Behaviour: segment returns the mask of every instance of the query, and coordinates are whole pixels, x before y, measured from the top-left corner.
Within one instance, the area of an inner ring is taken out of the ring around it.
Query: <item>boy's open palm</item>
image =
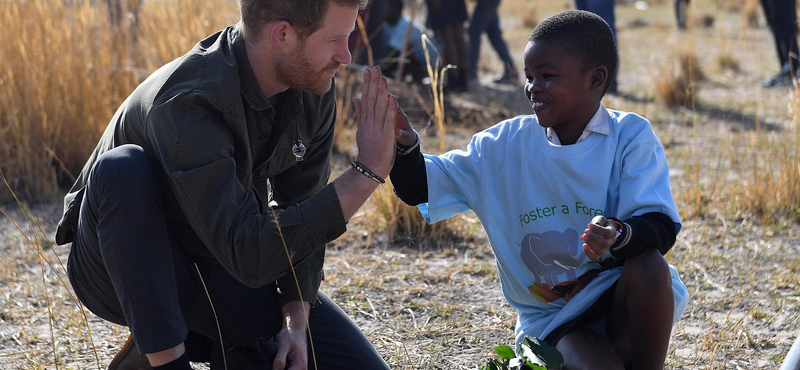
[[[617,230],[613,222],[602,216],[595,216],[585,230],[580,239],[584,241],[583,248],[586,255],[592,260],[597,260],[609,250],[613,246],[616,241]]]

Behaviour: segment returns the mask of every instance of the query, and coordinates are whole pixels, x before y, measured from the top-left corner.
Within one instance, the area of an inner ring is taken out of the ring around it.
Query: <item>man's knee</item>
[[[127,144],[112,149],[100,155],[97,160],[92,171],[99,176],[120,175],[134,175],[152,170],[153,164],[153,159],[139,145]]]
[[[148,181],[152,181],[157,179],[159,175],[157,162],[141,146],[130,144],[126,144],[107,151],[99,156],[92,170],[90,181],[91,185],[98,186],[106,191],[113,191],[119,187],[126,191],[136,188],[142,188]]]

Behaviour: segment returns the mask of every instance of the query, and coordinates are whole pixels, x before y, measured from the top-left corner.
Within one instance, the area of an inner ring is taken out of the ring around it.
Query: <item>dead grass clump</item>
[[[663,103],[669,106],[688,106],[692,95],[692,88],[689,80],[681,75],[676,75],[671,72],[652,77],[656,94]]]
[[[372,204],[377,210],[371,227],[377,231],[385,232],[390,242],[401,239],[408,239],[424,243],[430,246],[444,246],[455,234],[453,225],[454,219],[445,220],[432,224],[428,224],[417,207],[407,205],[392,192],[388,179],[387,186],[380,187],[372,196]]]
[[[738,154],[750,159],[740,161],[742,167],[735,171],[741,174],[740,179],[730,189],[731,206],[738,212],[749,212],[760,217],[765,223],[797,222],[800,215],[800,129],[800,91],[798,87],[794,87],[791,93],[792,98],[789,103],[790,122],[784,132],[778,133],[766,130],[757,130],[744,139],[740,146],[745,149]]]
[[[673,64],[669,67],[663,70],[661,74],[652,77],[656,94],[662,102],[669,106],[690,106],[696,96],[697,86],[697,82],[705,78],[704,74],[701,69],[696,55],[693,51],[686,50],[682,50],[677,53]]]
[[[740,64],[738,59],[731,54],[726,52],[717,56],[717,64],[720,69],[735,72],[739,72],[741,69]]]
[[[683,49],[678,52],[677,57],[681,75],[686,77],[689,81],[700,81],[706,78],[698,60],[697,55],[693,50]]]
[[[761,26],[761,16],[760,18],[761,10],[761,6],[758,0],[746,0],[741,8],[742,17],[745,22],[748,26],[753,28],[757,28]]]
[[[732,12],[736,12],[740,11],[743,7],[749,0],[715,0],[715,5],[721,9]]]
[[[712,15],[708,14],[704,14],[699,17],[695,19],[694,19],[696,26],[700,28],[704,28],[708,29],[713,27],[715,22],[715,17]]]
[[[522,24],[525,28],[532,29],[537,26],[539,22],[535,6],[531,5],[521,14],[521,18]]]

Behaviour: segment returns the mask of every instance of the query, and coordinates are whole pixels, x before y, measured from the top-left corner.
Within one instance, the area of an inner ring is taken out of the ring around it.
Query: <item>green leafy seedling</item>
[[[488,359],[486,364],[478,370],[545,370],[560,369],[563,363],[563,357],[557,349],[534,337],[526,336],[519,346],[519,356],[510,346],[502,345],[494,348],[495,353],[503,360],[492,359]]]

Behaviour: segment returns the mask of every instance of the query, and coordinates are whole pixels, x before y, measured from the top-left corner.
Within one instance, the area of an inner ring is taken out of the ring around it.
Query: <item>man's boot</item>
[[[130,334],[127,340],[118,354],[114,358],[109,365],[108,370],[153,370],[145,355],[139,352]]]

